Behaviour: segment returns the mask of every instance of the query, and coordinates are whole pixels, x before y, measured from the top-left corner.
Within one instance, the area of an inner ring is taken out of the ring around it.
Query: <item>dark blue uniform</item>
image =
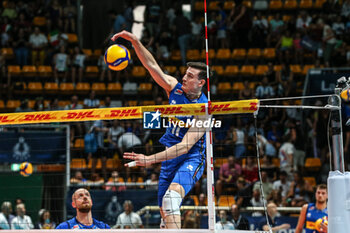
[[[109,225],[106,224],[93,218],[93,224],[89,226],[87,226],[77,221],[76,217],[75,217],[71,219],[58,225],[56,228],[57,229],[110,229]]]

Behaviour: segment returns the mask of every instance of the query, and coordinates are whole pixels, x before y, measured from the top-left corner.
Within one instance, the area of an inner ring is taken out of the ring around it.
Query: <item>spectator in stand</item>
[[[8,18],[9,17],[4,17],[3,20],[1,27],[1,45],[4,47],[9,47],[10,45],[11,33],[12,25]]]
[[[114,191],[112,192],[121,191],[125,191],[127,189],[125,185],[118,185],[122,183],[120,180],[124,178],[119,177],[119,175],[118,171],[113,171],[110,178],[109,177],[107,184],[106,182],[105,190],[108,191]]]
[[[219,216],[220,220],[217,222],[216,222],[215,226],[215,230],[233,230],[235,229],[233,224],[229,221],[228,221],[227,217],[227,213],[226,210],[220,210],[219,212]]]
[[[285,30],[280,39],[276,45],[276,51],[277,51],[280,63],[281,63],[284,61],[288,64],[290,63],[291,53],[291,52],[293,48],[293,38],[289,30]]]
[[[115,106],[112,106],[112,102],[110,97],[108,96],[106,96],[104,102],[105,103],[101,106],[99,107],[102,108],[111,108]]]
[[[24,12],[20,12],[17,21],[15,21],[14,25],[17,30],[22,29],[23,29],[26,35],[28,35],[28,34],[31,30],[31,22],[28,21]]]
[[[296,29],[300,29],[301,31],[305,31],[306,33],[306,30],[309,26],[312,20],[312,17],[308,15],[306,11],[301,11],[300,16],[300,18],[299,16],[296,22]]]
[[[168,60],[171,54],[170,51],[171,46],[172,42],[171,34],[169,32],[165,31],[163,31],[160,35],[160,36],[156,43],[155,42],[156,46],[157,50],[156,49],[157,54],[157,58],[160,60]]]
[[[29,40],[32,50],[32,65],[44,65],[45,55],[45,50],[48,44],[48,41],[46,37],[42,32],[41,34],[39,27],[35,27],[34,30],[34,32],[30,35]]]
[[[293,173],[294,181],[291,183],[286,202],[289,206],[296,207],[300,207],[307,203],[311,201],[310,196],[311,195],[312,197],[313,191],[314,193],[312,186],[307,182],[303,179],[303,177],[300,172],[295,172]]]
[[[240,90],[239,94],[239,98],[240,100],[247,99],[252,99],[254,94],[254,91],[249,87],[249,83],[250,84],[248,80],[245,80],[243,84],[244,86],[244,88]]]
[[[22,230],[29,230],[34,228],[34,226],[33,224],[30,216],[26,215],[26,209],[24,204],[22,203],[23,204],[19,204],[16,206],[16,210],[17,216],[13,218],[12,222],[11,223],[11,229]]]
[[[325,66],[328,67],[330,66],[331,56],[333,52],[337,41],[334,33],[332,29],[329,25],[330,24],[324,24],[323,22],[323,35],[322,39],[325,45],[323,51],[323,57]],[[321,24],[322,26],[322,21]]]
[[[134,8],[134,1],[129,1],[124,11],[125,25],[126,25],[125,30],[129,32],[132,32],[132,28],[134,21],[135,23],[134,18],[133,12]]]
[[[261,194],[260,189],[260,187],[258,188],[254,186],[252,193],[252,197],[250,201],[250,206],[255,207],[263,207],[264,205],[264,201]],[[263,215],[262,211],[255,211],[252,213],[252,217],[258,217],[263,216]],[[265,198],[267,198],[266,196]]]
[[[191,21],[192,31],[192,47],[198,49],[202,48],[203,41],[202,43],[203,36],[202,33],[203,28],[200,17],[198,16],[196,16],[194,21]]]
[[[70,181],[71,184],[83,184],[85,183],[86,185],[87,180],[84,178],[81,171],[76,171],[74,175],[75,176],[71,178]]]
[[[291,177],[293,169],[293,165],[295,149],[294,144],[293,146],[292,141],[291,134],[288,134],[283,137],[283,139],[284,143],[282,145],[279,150],[279,154],[278,156],[280,160],[280,169],[281,171],[285,171],[288,175],[290,177]]]
[[[345,17],[349,17],[350,15],[350,0],[345,0],[342,5],[341,11],[341,15]]]
[[[177,16],[174,21],[175,28],[177,37],[178,45],[180,49],[181,54],[182,64],[184,67],[186,64],[186,53],[189,47],[191,39],[191,24],[189,20],[185,17],[181,9],[177,11]]]
[[[265,171],[261,171],[261,181],[263,189],[265,199],[270,195],[273,189],[273,184],[269,181],[267,172]],[[260,181],[259,181],[254,184],[253,191],[255,190],[259,190],[260,193]]]
[[[250,184],[254,183],[255,182],[259,179],[258,176],[258,167],[257,167],[255,158],[251,156],[247,156],[246,161],[246,165],[245,163],[242,167],[242,174],[247,182]]]
[[[59,28],[63,28],[63,23],[62,18],[63,20],[62,6],[61,6],[59,1],[57,0],[53,0],[51,3],[51,5],[48,9],[49,17],[47,20],[48,31],[51,31],[52,27],[54,27],[58,26]]]
[[[6,201],[4,202],[3,202],[1,206],[0,221],[0,230],[7,230],[11,229],[11,225],[12,221],[13,220],[15,216],[11,214],[12,212],[12,206],[11,202]]]
[[[226,30],[227,16],[224,9],[223,8],[223,2],[219,2],[218,7],[219,7],[218,14],[217,23],[218,27],[217,34],[217,39],[219,43],[220,41],[220,48],[228,48],[228,43],[226,34]]]
[[[113,156],[116,152],[120,152],[118,150],[118,140],[121,135],[125,132],[124,128],[121,126],[120,121],[119,122],[116,118],[114,121],[113,119],[112,127],[110,128],[109,129],[108,135],[109,147],[110,152]]]
[[[120,32],[126,28],[126,21],[123,15],[118,12],[118,13],[112,10],[109,12],[111,19],[112,17],[113,22],[113,26],[111,32],[111,34],[114,34]]]
[[[242,127],[243,124],[241,122],[239,118],[238,122],[237,127],[233,129],[232,134],[232,140],[230,143],[234,144],[234,154],[235,158],[240,159],[246,155],[246,148],[245,144],[247,140],[246,133],[244,129]]]
[[[278,122],[274,121],[272,121],[271,124],[271,128],[267,133],[267,139],[276,149],[277,142],[281,141],[282,134],[278,127]]]
[[[54,57],[54,74],[55,82],[58,83],[59,83],[59,75],[62,75],[63,73],[63,82],[66,82],[68,74],[68,65],[70,61],[69,56],[66,51],[66,49],[63,45],[62,47],[61,45],[59,53],[55,54]]]
[[[83,124],[80,122],[73,122],[75,123],[70,123],[70,133],[71,142],[72,144],[75,139],[75,136],[83,136]],[[71,103],[65,106],[64,110],[74,110],[83,109],[83,107],[78,101],[78,97],[77,95],[73,95],[71,98]]]
[[[102,178],[99,173],[95,172],[92,172],[91,177],[91,178],[92,179],[88,180],[88,184],[92,185],[96,185],[97,189],[100,189],[101,185],[103,185],[105,183],[105,179]]]
[[[52,99],[51,99],[49,104],[46,109],[48,111],[53,111],[62,110],[64,109],[60,106],[59,106],[58,102],[59,102],[58,98],[54,98]]]
[[[268,79],[265,75],[260,85],[256,88],[256,92],[255,94],[256,98],[261,99],[273,97],[275,96],[275,93],[271,85],[269,85],[268,80]]]
[[[112,72],[108,67],[108,66],[104,61],[104,54],[100,54],[102,55],[99,57],[97,65],[98,65],[100,73],[100,79],[99,77],[100,82],[104,82],[105,80],[106,73],[107,73],[108,83],[112,82]],[[104,51],[108,48],[104,48],[103,51]],[[118,83],[118,80],[117,81]]]
[[[5,9],[2,12],[1,16],[3,17],[7,17],[11,20],[15,20],[13,19],[17,18],[17,12],[15,6],[15,2],[11,1],[7,1],[5,5],[4,4]]]
[[[121,156],[125,151],[129,151],[137,153],[143,153],[143,150],[142,143],[141,139],[132,132],[132,129],[127,129],[126,132],[121,135],[118,140],[118,146]]]
[[[90,108],[99,108],[100,104],[100,100],[96,98],[95,93],[96,92],[92,90],[89,95],[89,98],[86,98],[84,101],[84,107],[85,109]]]
[[[71,72],[72,77],[72,81],[75,85],[76,81],[76,74],[78,70],[78,82],[82,82],[83,78],[84,66],[85,61],[87,57],[86,56],[78,46],[75,46],[72,60],[72,74]]]
[[[160,2],[157,0],[152,0],[146,5],[145,16],[145,26],[146,28],[149,32],[151,37],[156,37],[159,31],[161,20],[161,13],[162,11]]]
[[[126,79],[123,85],[123,93],[127,95],[136,95],[137,93],[137,83],[132,81],[130,81],[129,77],[126,77]]]
[[[231,222],[233,223],[235,231],[236,230],[250,230],[249,222],[245,217],[241,215],[240,211],[240,207],[236,204],[233,204],[231,207],[231,215],[232,217]]]
[[[117,228],[117,229],[121,228],[122,229],[132,229],[143,228],[142,221],[140,217],[137,213],[133,212],[133,205],[131,201],[130,200],[126,200],[123,205],[124,209],[124,212],[118,216],[117,222],[115,226],[112,228]]]
[[[72,4],[71,0],[67,0],[65,5],[63,8],[64,29],[64,32],[69,32],[76,33],[76,23],[75,23],[77,12],[76,6]]]
[[[274,181],[273,186],[273,190],[279,192],[280,192],[281,195],[283,200],[286,200],[288,193],[290,189],[291,182],[287,180],[287,173],[285,171],[281,171],[279,175],[279,180]]]
[[[241,207],[245,207],[250,206],[250,200],[252,196],[251,186],[246,186],[246,182],[244,178],[243,177],[239,177],[237,180],[236,184],[237,188],[237,193],[235,197],[235,199],[237,206]]]
[[[21,101],[21,105],[15,109],[15,112],[31,112],[32,110],[33,109],[29,108],[28,103],[28,99],[24,99],[26,100]]]
[[[28,39],[23,28],[19,28],[18,32],[15,35],[14,33],[14,37],[12,45],[13,46],[16,57],[16,61],[17,65],[23,66],[28,64],[28,53],[29,55],[28,47],[29,45],[27,41],[28,41]]]
[[[334,31],[336,35],[342,35],[345,31],[345,25],[343,21],[342,23],[342,18],[341,16],[337,16],[335,23],[334,21],[332,25],[332,30]]]
[[[240,164],[235,161],[235,157],[233,156],[229,156],[228,159],[227,163],[225,163],[220,167],[219,178],[216,183],[216,191],[218,196],[220,196],[223,192],[223,188],[229,186],[234,186],[238,177],[242,174],[242,170]]]
[[[39,212],[39,222],[37,224],[36,229],[55,229],[56,227],[56,223],[51,221],[51,215],[49,210],[41,209]]]
[[[296,65],[297,64],[303,64],[303,47],[301,45],[301,33],[297,32],[294,37],[293,40],[294,57]]]
[[[35,111],[44,111],[45,108],[44,103],[43,97],[37,97],[35,100],[34,106],[33,109]]]
[[[151,190],[158,190],[158,177],[157,173],[152,173],[150,179],[147,179],[145,183],[146,183],[146,189]]]
[[[253,42],[254,40],[257,44],[256,48],[257,47],[262,48],[265,46],[267,35],[268,35],[269,25],[268,21],[264,18],[262,17],[262,13],[259,11],[258,10],[256,17],[257,18],[254,18],[252,25],[252,32]]]
[[[271,202],[267,205],[268,221],[270,225],[271,226],[268,225],[265,218],[259,223],[259,230],[268,231],[270,230],[270,226],[272,227],[271,228],[273,232],[285,229],[289,229],[291,227],[290,224],[286,223],[283,223],[275,218],[281,215],[278,213],[276,204],[272,202]]]
[[[279,38],[280,38],[280,34],[282,31],[284,25],[284,21],[281,18],[281,17],[280,13],[276,13],[275,17],[274,18],[270,20],[269,24],[271,32],[270,33],[267,38],[267,47],[270,47],[277,43]]]

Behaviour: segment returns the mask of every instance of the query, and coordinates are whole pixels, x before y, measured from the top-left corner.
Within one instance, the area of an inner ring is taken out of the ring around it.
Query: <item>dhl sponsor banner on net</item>
[[[0,125],[27,124],[41,123],[62,122],[92,121],[99,120],[126,119],[139,119],[143,117],[143,112],[154,112],[159,111],[163,116],[190,115],[205,115],[205,104],[185,104],[183,105],[169,105],[149,106],[145,106],[113,108],[89,109],[75,110],[50,111],[36,112],[10,113],[0,114]],[[214,115],[224,114],[252,113],[258,110],[258,105],[259,101],[256,99],[251,100],[236,101],[224,102],[215,102],[211,104],[210,113]]]

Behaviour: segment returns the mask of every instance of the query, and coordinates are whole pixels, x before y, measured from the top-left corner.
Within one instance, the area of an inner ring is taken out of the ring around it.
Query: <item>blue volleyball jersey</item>
[[[57,229],[110,229],[109,225],[97,220],[93,218],[93,224],[89,226],[87,226],[77,221],[76,217],[75,217],[71,219],[58,225],[56,228]]]
[[[318,232],[315,227],[315,224],[317,220],[326,216],[328,217],[328,213],[327,208],[326,208],[322,210],[317,209],[315,203],[310,203],[307,208],[306,215],[306,222],[305,233],[318,233]]]
[[[163,135],[159,141],[162,144],[167,147],[170,147],[181,142],[188,130],[188,128],[175,126],[173,124],[169,124],[164,135]],[[178,83],[169,94],[169,105],[182,104],[207,103],[208,103],[207,97],[202,93],[198,99],[189,100],[182,89],[182,84]],[[203,138],[196,142],[191,149],[188,154],[197,154],[203,151],[203,148],[205,148],[205,133]],[[182,121],[186,123],[188,119],[192,120],[194,116],[175,116],[176,120]]]

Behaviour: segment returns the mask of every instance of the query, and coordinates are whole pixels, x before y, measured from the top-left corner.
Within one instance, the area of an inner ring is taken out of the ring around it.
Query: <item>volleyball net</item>
[[[159,228],[160,216],[157,198],[158,182],[161,168],[159,163],[148,167],[124,167],[130,160],[123,159],[122,154],[126,151],[150,155],[165,150],[158,141],[170,126],[186,127],[186,123],[180,123],[182,116],[207,116],[208,123],[199,123],[198,132],[205,131],[208,149],[205,155],[205,168],[202,175],[182,201],[181,216],[181,227],[187,229],[182,232],[198,232],[231,229],[238,231],[261,231],[271,224],[266,219],[268,213],[278,217],[280,223],[287,225],[285,233],[295,228],[300,207],[305,203],[313,200],[315,186],[320,183],[326,183],[330,168],[331,136],[327,124],[330,120],[331,113],[340,109],[340,104],[333,104],[328,100],[332,95],[327,96],[303,97],[281,99],[216,102],[209,106],[205,104],[144,106],[122,108],[0,114],[1,133],[0,142],[2,146],[0,159],[11,158],[1,174],[1,202],[10,201],[16,213],[15,199],[22,199],[26,206],[26,213],[32,217],[34,225],[43,220],[43,216],[38,214],[40,209],[50,210],[50,221],[57,224],[75,216],[75,210],[71,205],[71,195],[77,188],[84,187],[90,191],[94,204],[92,209],[93,217],[107,223],[112,227],[131,228],[139,228],[142,224],[134,223],[125,225],[118,223],[118,218],[124,211],[124,204],[131,200],[133,211],[140,216],[143,227],[155,229]],[[35,169],[30,177],[20,177],[15,165],[24,161],[32,162]],[[245,226],[239,221],[242,217],[247,221]],[[160,113],[156,121],[152,120],[155,113]],[[190,121],[188,126],[193,126],[196,122]],[[175,134],[181,132],[173,127]],[[187,166],[189,170],[198,168]]]

